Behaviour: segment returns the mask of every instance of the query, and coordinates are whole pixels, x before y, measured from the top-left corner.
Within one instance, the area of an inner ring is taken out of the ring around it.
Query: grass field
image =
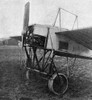
[[[70,73],[69,80],[69,87],[66,93],[62,96],[57,96],[53,94],[48,90],[47,85],[47,81],[42,79],[35,74],[35,76],[33,73],[31,80],[29,81],[26,79],[25,74],[25,68],[26,56],[24,50],[23,51],[20,47],[8,46],[1,46],[0,49],[0,100],[19,100],[20,97],[28,97],[32,98],[29,100],[92,100],[92,61],[88,60],[77,60],[74,67],[70,66],[69,69]],[[60,58],[58,61],[59,66],[60,65],[59,62]]]

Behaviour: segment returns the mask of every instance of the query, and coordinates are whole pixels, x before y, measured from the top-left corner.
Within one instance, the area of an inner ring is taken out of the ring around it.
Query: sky
[[[40,24],[46,24],[53,25],[58,9],[59,8],[63,8],[69,11],[78,15],[78,26],[79,28],[92,27],[92,0],[0,0],[0,38],[8,37],[10,36],[21,35],[22,30],[23,26],[24,8],[25,3],[29,1],[30,3],[30,16],[29,23],[30,25],[35,23]],[[72,15],[61,10],[61,26],[65,28],[72,28],[73,23],[75,18],[76,17]],[[58,24],[58,19],[57,22]],[[76,26],[76,23],[75,24]]]

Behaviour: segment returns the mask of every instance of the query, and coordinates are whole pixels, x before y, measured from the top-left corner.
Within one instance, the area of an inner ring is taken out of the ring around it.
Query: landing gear
[[[68,79],[67,78],[64,74],[60,73],[57,74],[58,73],[53,74],[52,76],[48,81],[48,86],[51,92],[52,91],[54,94],[59,95],[64,94],[66,91],[68,87]]]
[[[34,35],[30,37],[26,37],[29,38],[28,40],[26,40],[27,44],[29,44],[27,47],[25,44],[25,50],[27,58],[26,67],[27,65],[26,77],[28,80],[32,78],[31,76],[33,71],[35,73],[39,73],[38,75],[42,76],[44,79],[48,80],[48,86],[50,90],[51,91],[55,94],[57,95],[64,94],[66,91],[68,87],[68,81],[67,77],[63,74],[62,73],[58,73],[57,68],[55,64],[54,59],[56,57],[55,50],[51,49],[46,49],[46,45],[44,45],[47,40],[45,39],[46,38],[39,35]],[[44,39],[44,44],[43,42]],[[29,39],[31,38],[33,39]]]
[[[29,81],[31,78],[31,72],[32,71],[28,70],[26,72],[26,77]]]
[[[49,78],[48,81],[48,87],[50,91],[57,95],[62,95],[67,91],[68,87],[68,80],[66,76],[62,73],[57,73],[59,74],[55,73],[52,75],[53,76]],[[29,81],[31,78],[32,72],[29,70],[27,70],[26,73],[26,77]]]

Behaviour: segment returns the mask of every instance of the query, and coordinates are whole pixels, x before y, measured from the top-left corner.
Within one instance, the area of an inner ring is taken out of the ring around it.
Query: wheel
[[[31,72],[32,71],[28,70],[26,72],[26,77],[28,80],[31,79]]]
[[[53,74],[52,76],[48,81],[48,86],[51,92],[52,91],[54,94],[59,95],[64,94],[66,91],[68,87],[68,79],[67,78],[64,74],[60,73],[57,74],[58,73]]]

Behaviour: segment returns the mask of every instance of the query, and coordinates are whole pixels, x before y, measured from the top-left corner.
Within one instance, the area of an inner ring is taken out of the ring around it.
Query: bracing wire
[[[75,23],[77,20],[77,15],[76,17],[73,24],[72,31],[74,28]],[[77,26],[78,28],[78,25]]]
[[[69,70],[69,61],[67,56],[67,67],[66,65],[67,69],[67,75],[69,78],[69,73],[70,75]],[[76,58],[77,57],[75,57],[72,64],[73,68],[75,66]],[[70,63],[72,60],[71,58]]]
[[[69,67],[68,64],[69,66],[68,60],[68,56],[67,58],[67,75],[69,78]]]
[[[60,11],[60,9],[59,9],[56,16],[53,26],[54,27],[56,23],[58,15]]]
[[[55,26],[58,16],[59,14],[59,18],[60,16],[61,17],[61,10],[65,11],[66,12],[75,16],[75,19],[73,24],[72,29],[73,30],[76,20],[77,22],[77,30],[78,28],[78,16],[75,14],[69,11],[62,8],[59,8],[54,22],[53,26]],[[60,17],[59,20],[60,22],[59,21],[60,27],[61,29],[61,18]]]
[[[77,16],[77,15],[63,8],[59,8],[63,10],[64,10],[64,11],[69,13],[75,16]]]
[[[78,24],[78,16],[77,19],[77,30],[79,25]]]

